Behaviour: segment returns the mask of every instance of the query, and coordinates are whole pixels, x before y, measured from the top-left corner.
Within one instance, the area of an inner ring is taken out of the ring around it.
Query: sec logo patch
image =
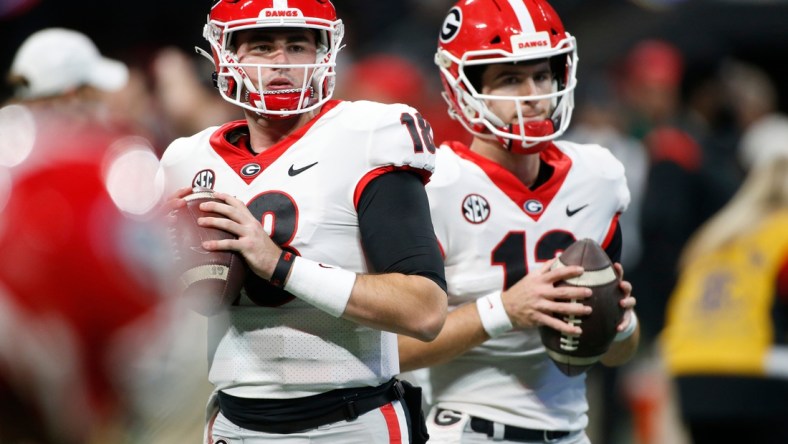
[[[466,196],[462,204],[462,212],[465,219],[472,224],[479,224],[484,222],[490,217],[490,207],[488,201],[483,196],[476,194],[471,194]]]
[[[215,179],[215,174],[211,169],[206,169],[201,171],[196,174],[193,180],[192,187],[201,187],[207,189],[214,189]]]

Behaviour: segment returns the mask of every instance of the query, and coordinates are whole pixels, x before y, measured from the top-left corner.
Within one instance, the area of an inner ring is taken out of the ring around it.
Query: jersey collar
[[[214,151],[245,181],[249,183],[283,154],[289,148],[303,137],[315,123],[321,119],[324,115],[341,103],[341,100],[331,100],[324,105],[318,115],[301,127],[281,140],[260,153],[253,153],[249,148],[248,124],[246,120],[237,120],[223,125],[210,136],[210,144]],[[252,176],[243,173],[245,167],[251,164],[255,164],[260,167],[255,169],[257,173]],[[246,134],[238,137],[239,132]],[[232,135],[233,143],[229,140]]]
[[[553,142],[545,149],[539,153],[541,160],[554,168],[554,172],[549,179],[532,190],[525,185],[511,172],[497,163],[469,149],[467,145],[460,142],[448,142],[446,144],[460,157],[473,163],[479,167],[501,191],[505,194],[525,213],[534,220],[538,220],[560,189],[567,176],[572,164],[571,159],[560,150]],[[541,203],[542,210],[537,213],[526,211],[526,204],[532,200]]]

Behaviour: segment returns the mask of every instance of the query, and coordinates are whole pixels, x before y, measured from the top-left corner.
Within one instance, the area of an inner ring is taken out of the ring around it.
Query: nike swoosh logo
[[[288,175],[292,177],[297,175],[303,172],[316,165],[319,162],[315,162],[311,164],[297,169],[293,167],[296,165],[291,165],[288,171]]]
[[[567,206],[566,209],[566,215],[569,217],[571,217],[588,206],[588,204],[582,206],[572,210]]]

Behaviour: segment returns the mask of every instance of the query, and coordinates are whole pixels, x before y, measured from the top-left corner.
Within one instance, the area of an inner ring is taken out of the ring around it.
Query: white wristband
[[[477,309],[484,329],[492,339],[512,329],[513,326],[509,317],[505,310],[502,300],[502,292],[495,292],[484,296],[476,300]]]
[[[637,327],[638,323],[638,319],[634,311],[632,311],[629,323],[625,329],[617,333],[614,338],[614,342],[621,342],[629,338],[635,331]]]
[[[355,282],[356,274],[345,269],[332,267],[300,257],[296,257],[285,285],[283,289],[302,300],[335,317],[340,317],[345,310]]]

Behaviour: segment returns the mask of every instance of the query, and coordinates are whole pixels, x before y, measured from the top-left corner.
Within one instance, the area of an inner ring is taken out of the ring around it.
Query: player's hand
[[[171,243],[175,245],[176,234],[178,219],[175,213],[177,210],[186,206],[186,202],[183,198],[192,193],[192,189],[189,187],[185,187],[176,190],[176,191],[166,198],[166,200],[160,204],[156,211],[155,218],[164,224],[169,232]]]
[[[631,319],[636,303],[636,299],[631,295],[633,287],[630,282],[623,280],[624,273],[623,266],[619,263],[615,263],[614,267],[617,275],[621,278],[620,287],[625,296],[620,302],[621,307],[625,310],[621,323],[617,327],[617,331],[622,331],[626,329]]]
[[[590,289],[570,286],[554,287],[557,282],[574,277],[580,276],[583,272],[583,268],[578,266],[560,267],[551,271],[551,265],[557,259],[552,259],[544,264],[541,269],[532,271],[502,294],[503,305],[515,328],[532,328],[544,325],[568,334],[577,335],[582,333],[580,327],[569,324],[553,316],[553,313],[561,315],[587,315],[591,312],[591,308],[580,303],[560,302],[559,299],[582,299],[590,297],[592,293]]]
[[[187,205],[184,197],[192,193],[192,187],[184,187],[178,189],[170,195],[167,198],[161,205],[159,211],[169,219],[175,220],[174,211]]]
[[[256,217],[254,217],[243,202],[228,194],[216,192],[215,197],[225,202],[205,202],[200,204],[200,209],[204,211],[213,212],[224,215],[227,219],[214,217],[200,217],[197,222],[202,226],[218,228],[229,232],[237,236],[237,239],[214,240],[204,242],[202,247],[208,250],[229,250],[236,251],[242,254],[251,270],[266,280],[270,280],[281,252],[281,248],[275,244]]]

